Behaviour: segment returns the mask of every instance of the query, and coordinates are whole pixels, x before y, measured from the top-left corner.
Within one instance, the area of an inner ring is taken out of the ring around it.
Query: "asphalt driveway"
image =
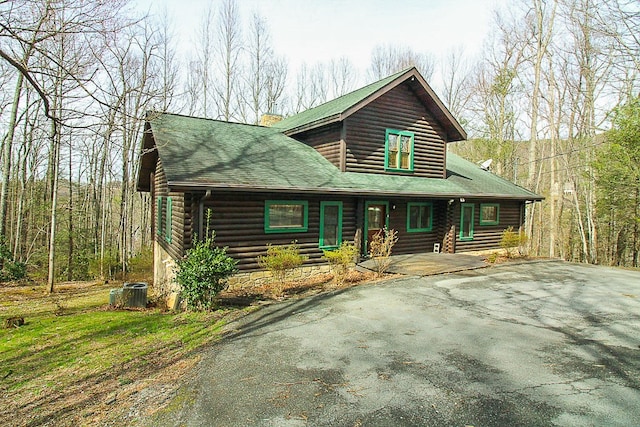
[[[264,308],[236,323],[227,339],[210,349],[190,382],[181,388],[169,409],[146,421],[149,425],[232,426],[544,426],[640,425],[640,272],[551,261],[500,266],[441,276],[403,278]]]

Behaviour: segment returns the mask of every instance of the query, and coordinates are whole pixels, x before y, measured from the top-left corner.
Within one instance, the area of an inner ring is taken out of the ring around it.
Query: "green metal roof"
[[[381,174],[342,172],[312,148],[283,134],[281,129],[234,123],[162,113],[149,116],[150,128],[170,187],[178,189],[205,189],[212,188],[257,191],[269,191],[436,197],[470,197],[505,198],[538,201],[541,197],[495,175],[451,153],[447,153],[447,178],[443,179]]]

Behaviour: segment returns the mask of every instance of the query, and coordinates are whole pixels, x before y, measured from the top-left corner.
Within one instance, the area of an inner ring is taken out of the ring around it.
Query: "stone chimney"
[[[279,122],[284,118],[280,115],[272,113],[266,113],[261,116],[259,124],[262,126],[265,126],[270,127]]]

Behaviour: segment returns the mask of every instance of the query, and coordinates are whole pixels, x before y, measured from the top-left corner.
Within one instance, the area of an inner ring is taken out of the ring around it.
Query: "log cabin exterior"
[[[447,143],[466,139],[466,133],[414,67],[400,72],[331,101],[278,122],[270,127],[241,124],[165,113],[148,113],[142,143],[141,167],[138,177],[138,190],[150,192],[153,196],[154,274],[155,285],[170,281],[171,267],[208,228],[215,231],[217,245],[228,246],[228,254],[238,260],[241,272],[258,270],[257,257],[266,253],[267,244],[288,244],[295,240],[303,253],[309,256],[308,265],[323,263],[322,250],[336,247],[344,240],[354,241],[364,256],[370,238],[384,226],[398,231],[398,241],[394,249],[395,254],[432,252],[435,245],[449,253],[498,248],[502,233],[507,227],[522,228],[525,203],[541,200],[541,197],[447,151]],[[207,210],[211,211],[210,224],[205,224]]]

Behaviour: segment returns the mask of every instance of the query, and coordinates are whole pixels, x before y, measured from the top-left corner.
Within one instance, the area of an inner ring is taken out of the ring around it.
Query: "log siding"
[[[522,202],[514,201],[491,202],[477,201],[466,201],[474,204],[473,238],[469,240],[462,240],[459,233],[460,227],[461,211],[459,202],[453,205],[454,211],[454,219],[456,226],[456,237],[455,252],[464,252],[493,249],[499,249],[504,230],[511,226],[516,231],[522,226],[521,210]],[[480,205],[486,203],[499,204],[499,220],[498,224],[486,225],[480,225]]]
[[[313,148],[334,165],[338,168],[341,168],[342,162],[341,160],[343,155],[341,142],[342,136],[342,124],[339,123],[316,129],[293,136],[297,140],[306,144]]]
[[[185,224],[190,224],[190,209],[185,207],[185,193],[179,192],[170,192],[168,186],[164,170],[163,169],[161,159],[157,159],[154,177],[154,200],[155,206],[158,206],[157,198],[162,196],[161,212],[155,214],[156,227],[160,226],[162,230],[161,234],[156,228],[156,233],[154,233],[154,238],[173,259],[180,259],[184,253],[185,243],[190,244],[190,232],[185,234]],[[171,197],[171,220],[170,224],[171,236],[170,242],[167,238],[167,198]]]
[[[267,244],[280,245],[286,245],[296,241],[301,253],[310,257],[306,264],[325,263],[321,258],[323,253],[319,246],[320,201],[341,201],[343,205],[342,240],[354,240],[355,233],[356,203],[355,198],[333,197],[323,197],[299,195],[293,195],[284,198],[282,194],[256,193],[241,195],[226,193],[218,193],[204,203],[204,209],[212,209],[210,228],[215,231],[215,245],[228,247],[228,254],[238,261],[238,268],[242,271],[259,269],[256,257],[266,255]],[[306,232],[296,232],[271,234],[265,233],[264,224],[264,212],[266,200],[304,200],[308,202],[308,228]]]
[[[385,134],[387,129],[395,129],[414,133],[413,171],[411,175],[420,177],[441,178],[445,177],[446,136],[444,132],[406,82],[383,95],[349,117],[345,120],[346,130],[346,172],[393,173],[385,170]],[[394,172],[402,175],[408,172]]]

